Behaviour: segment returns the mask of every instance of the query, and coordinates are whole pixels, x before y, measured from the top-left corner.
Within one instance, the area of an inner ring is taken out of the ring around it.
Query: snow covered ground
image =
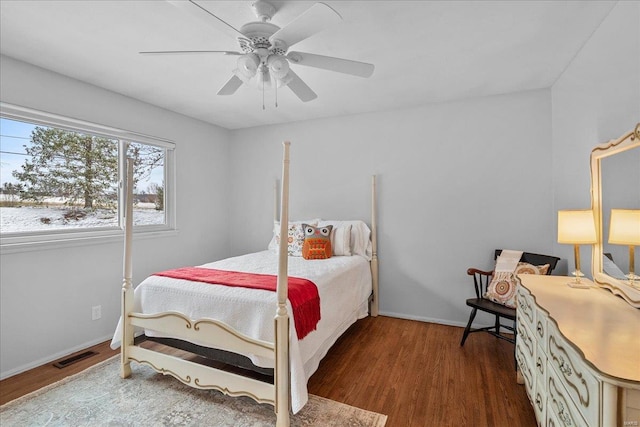
[[[7,233],[31,231],[44,231],[66,229],[93,228],[98,227],[118,227],[117,213],[109,210],[98,210],[88,213],[83,219],[65,219],[64,214],[70,210],[66,207],[52,206],[46,207],[24,206],[22,207],[0,207],[0,229],[2,233]],[[140,203],[134,209],[133,215],[134,225],[151,225],[164,223],[164,212],[153,209],[153,204],[146,204]]]

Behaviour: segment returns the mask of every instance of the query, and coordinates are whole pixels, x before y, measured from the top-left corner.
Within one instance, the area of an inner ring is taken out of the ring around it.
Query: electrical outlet
[[[101,305],[97,305],[92,307],[92,320],[97,320],[101,318]]]

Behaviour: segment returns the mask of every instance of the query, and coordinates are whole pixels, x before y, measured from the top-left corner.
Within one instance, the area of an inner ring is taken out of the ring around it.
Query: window
[[[163,140],[13,106],[2,104],[0,116],[0,232],[3,250],[9,246],[55,240],[72,240],[98,237],[121,236],[123,223],[123,196],[120,191],[120,184],[124,179],[125,157],[134,158],[134,233],[139,233],[174,230],[172,194],[174,144]]]

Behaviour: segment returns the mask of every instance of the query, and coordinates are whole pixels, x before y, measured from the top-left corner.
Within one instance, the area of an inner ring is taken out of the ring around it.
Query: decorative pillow
[[[517,279],[513,272],[506,272],[495,272],[484,296],[485,298],[502,305],[512,308],[516,308],[516,295]]]
[[[321,227],[317,227],[303,223],[304,235],[304,241],[302,251],[302,255],[304,259],[326,259],[330,258],[332,254],[331,241],[330,237],[333,226],[331,225]]]
[[[514,273],[515,275],[522,274],[529,274],[546,275],[550,266],[551,265],[547,264],[537,266],[524,262],[519,262]]]
[[[364,257],[368,260],[371,260],[372,255],[371,231],[366,223],[360,220],[349,220],[345,221],[335,220],[321,220],[318,224],[318,226],[322,226],[331,225],[335,228],[343,227],[351,225],[350,247],[351,255],[360,255]]]
[[[514,272],[495,272],[484,297],[492,301],[506,306],[512,308],[516,308],[516,289],[518,281],[517,274],[532,274],[545,275],[551,265],[548,264],[537,266],[524,262],[518,262],[517,266]]]
[[[318,224],[319,219],[312,219],[314,220],[300,221],[289,221],[287,241],[288,247],[288,256],[302,256],[302,248],[304,240],[304,231],[302,227],[303,222],[314,226]],[[268,250],[273,250],[277,252],[279,250],[280,238],[280,221],[274,221],[273,236],[268,246]]]
[[[352,226],[350,224],[346,226],[337,227],[333,227],[330,236],[331,243],[332,249],[332,254],[338,256],[352,256],[350,244],[351,240],[351,230]]]

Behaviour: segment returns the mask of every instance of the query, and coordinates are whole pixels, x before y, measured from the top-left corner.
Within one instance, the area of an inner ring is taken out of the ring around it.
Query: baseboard
[[[107,335],[85,343],[78,345],[74,347],[40,359],[7,371],[0,373],[0,381],[29,370],[52,362],[61,358],[86,349],[95,345],[96,345],[112,339],[113,335]]]
[[[414,320],[423,322],[440,324],[450,326],[460,327],[462,328],[466,327],[466,322],[458,322],[442,319],[427,317],[411,315],[404,314],[384,311],[380,311],[379,314],[385,316],[403,319],[410,320]],[[471,325],[474,328],[480,328],[493,326],[490,324],[477,324],[475,323]]]

